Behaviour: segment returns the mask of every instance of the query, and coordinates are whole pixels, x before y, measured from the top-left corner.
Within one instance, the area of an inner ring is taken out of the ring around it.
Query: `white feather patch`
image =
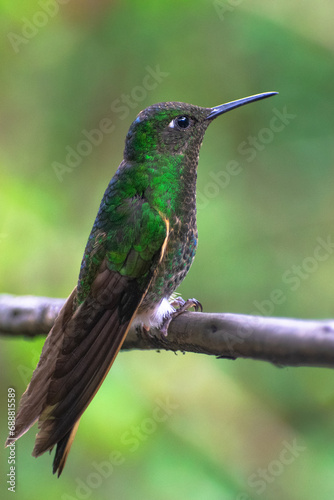
[[[164,318],[169,316],[175,309],[169,302],[165,297],[156,307],[136,315],[132,323],[133,326],[144,325],[148,329],[154,328],[158,328],[162,323]]]

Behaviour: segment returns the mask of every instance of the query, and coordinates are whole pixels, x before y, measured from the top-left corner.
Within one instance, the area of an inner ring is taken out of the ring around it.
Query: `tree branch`
[[[162,339],[157,330],[152,331],[152,337],[141,334],[132,327],[122,347],[123,350],[136,349],[145,350],[156,349],[201,353],[216,356],[220,358],[248,358],[267,361],[282,366],[309,366],[334,368],[334,320],[303,320],[219,313],[204,313],[186,312],[174,319],[170,324],[167,337]],[[0,335],[33,337],[37,335],[46,335],[52,326],[57,315],[65,300],[42,297],[24,296],[0,295]]]

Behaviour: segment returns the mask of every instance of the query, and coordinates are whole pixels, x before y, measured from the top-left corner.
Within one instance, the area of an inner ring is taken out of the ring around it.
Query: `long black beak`
[[[278,94],[278,92],[268,92],[264,93],[258,94],[237,100],[226,103],[212,108],[210,113],[206,119],[212,119],[226,112],[254,101],[260,100],[274,95]]]

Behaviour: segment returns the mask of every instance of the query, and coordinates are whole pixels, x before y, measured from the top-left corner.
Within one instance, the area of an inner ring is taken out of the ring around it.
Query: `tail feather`
[[[53,463],[53,474],[57,473],[58,478],[61,474],[65,465],[69,452],[79,425],[80,419],[78,419],[74,426],[68,432],[57,444],[55,455]]]
[[[37,366],[33,373],[32,378],[26,390],[21,398],[19,408],[16,416],[14,436],[8,437],[5,444],[7,446],[27,432],[38,419],[42,412],[45,405],[51,377],[54,371],[57,359],[57,353],[63,341],[64,333],[64,325],[70,318],[73,312],[73,303],[76,296],[76,287],[61,310],[54,324],[48,335],[42,350],[41,356]]]

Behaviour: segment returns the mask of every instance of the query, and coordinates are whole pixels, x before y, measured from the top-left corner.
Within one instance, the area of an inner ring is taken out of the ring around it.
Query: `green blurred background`
[[[179,100],[208,107],[263,91],[278,90],[280,95],[221,116],[208,130],[202,147],[198,175],[198,203],[199,251],[190,273],[179,290],[185,298],[196,296],[208,311],[255,313],[304,318],[333,318],[334,258],[331,250],[323,251],[321,261],[313,256],[319,241],[333,237],[334,34],[333,29],[334,4],[328,0],[319,2],[215,1],[194,0],[187,2],[68,0],[56,5],[52,0],[26,1],[0,0],[1,47],[0,212],[0,292],[65,297],[75,287],[83,250],[104,190],[120,162],[127,128],[140,110],[158,101]],[[90,498],[101,500],[112,498],[245,500],[256,499],[334,499],[334,398],[333,375],[329,370],[305,368],[281,369],[262,362],[217,360],[203,355],[133,352],[120,354],[109,376],[83,417],[63,475],[58,481],[51,473],[51,457],[47,454],[35,460],[31,455],[36,428],[17,443],[17,499],[39,498],[57,499]],[[6,440],[6,388],[14,387],[20,396],[39,358],[43,338],[29,339],[1,339],[1,441]],[[79,144],[108,117],[114,128],[97,146]],[[1,452],[1,496],[7,499],[6,480],[8,450]],[[59,164],[65,165],[67,152],[79,149],[81,153],[67,171],[59,173]],[[278,306],[269,302],[272,290],[281,289],[284,299]],[[238,162],[237,175],[228,175],[230,161]],[[120,101],[131,99],[120,109]],[[155,71],[155,81],[147,76]]]

